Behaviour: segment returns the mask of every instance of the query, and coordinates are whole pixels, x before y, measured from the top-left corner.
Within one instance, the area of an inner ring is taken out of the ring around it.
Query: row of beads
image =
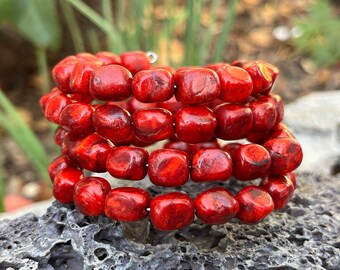
[[[231,65],[224,63],[209,65],[204,68],[196,67],[181,68],[172,74],[170,69],[151,68],[147,55],[142,51],[124,53],[120,56],[107,52],[101,52],[96,55],[81,53],[75,56],[70,56],[57,63],[52,72],[53,78],[61,91],[67,94],[79,94],[105,101],[119,101],[127,99],[132,95],[139,101],[145,103],[166,101],[175,94],[177,100],[185,104],[203,104],[212,102],[218,98],[225,102],[244,102],[250,95],[255,96],[269,93],[279,72],[277,68],[265,62],[235,62]]]
[[[63,203],[73,203],[80,212],[88,216],[96,216],[104,214],[109,218],[120,221],[131,222],[145,218],[150,214],[150,219],[154,227],[160,230],[176,230],[189,225],[194,221],[195,215],[205,224],[222,224],[228,222],[235,217],[247,224],[254,224],[259,222],[267,216],[270,212],[284,208],[292,196],[295,188],[295,175],[268,177],[261,182],[259,187],[255,186],[248,186],[240,190],[235,197],[229,191],[222,187],[215,187],[202,192],[193,201],[187,194],[180,192],[172,192],[152,197],[148,192],[142,189],[133,187],[122,187],[112,189],[108,181],[100,177],[84,177],[81,171],[73,168],[67,168],[58,172],[55,179],[53,193],[56,199]]]
[[[215,136],[225,140],[235,140],[253,136],[259,133],[263,134],[279,124],[283,118],[283,104],[281,99],[278,95],[262,96],[245,105],[240,104],[222,103],[212,109],[201,105],[195,105],[180,107],[173,101],[171,112],[167,109],[154,107],[135,109],[131,117],[128,111],[123,108],[124,104],[120,106],[114,104],[92,105],[81,102],[76,102],[56,89],[41,98],[41,106],[45,116],[48,120],[57,124],[76,136],[85,136],[95,132],[109,140],[116,145],[125,145],[131,143],[135,135],[141,141],[152,143],[169,138],[175,134],[181,141],[193,144],[208,141]],[[179,110],[175,112],[174,106]]]

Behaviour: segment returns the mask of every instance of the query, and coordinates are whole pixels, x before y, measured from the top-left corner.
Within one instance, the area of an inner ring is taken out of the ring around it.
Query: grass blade
[[[102,12],[104,17],[113,28],[114,26],[114,19],[112,9],[112,4],[111,0],[102,0]],[[114,38],[113,40],[111,36],[108,36],[107,43],[108,49],[109,51],[114,52],[115,48],[115,43]]]
[[[36,49],[37,65],[38,63],[39,74],[40,74],[42,78],[42,82],[41,87],[43,91],[43,93],[47,93],[50,89],[50,78],[47,57],[46,49],[41,48],[37,47]]]

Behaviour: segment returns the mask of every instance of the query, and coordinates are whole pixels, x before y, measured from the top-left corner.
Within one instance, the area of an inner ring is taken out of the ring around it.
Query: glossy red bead
[[[236,214],[239,210],[239,204],[231,192],[221,187],[216,187],[207,190],[201,193],[195,198],[194,203],[196,212],[196,216],[204,223],[214,225],[223,224],[230,221]]]
[[[243,105],[231,104],[223,104],[218,106],[213,110],[216,117],[218,125],[217,124],[216,136],[221,139],[228,140],[234,140],[238,139],[245,138],[250,131],[253,125],[253,114],[250,108]]]
[[[92,119],[92,115],[94,110],[92,106],[88,104],[82,103],[74,103],[66,106],[61,112],[59,122],[60,126],[71,133],[75,135],[80,134],[84,136],[93,133]]]
[[[114,64],[119,65],[121,64],[121,60],[119,56],[111,52],[105,51],[101,51],[96,54],[96,58],[97,57],[99,61],[101,61],[103,65],[109,65]]]
[[[110,185],[106,179],[98,177],[86,177],[79,181],[75,186],[74,199],[74,203],[77,210],[83,214],[87,216],[98,216],[104,214],[105,201],[107,194],[111,189]]]
[[[168,110],[174,115],[176,114],[178,110],[182,108],[184,106],[183,103],[177,101],[174,95],[173,97],[172,95],[171,99],[170,99],[166,101],[157,103],[157,107],[163,108]]]
[[[83,139],[83,137],[78,136],[74,136],[71,134],[67,134],[64,139],[61,145],[62,154],[66,155],[72,162],[74,164],[78,165],[77,156],[76,151],[78,146],[81,142]]]
[[[82,171],[74,168],[67,168],[60,170],[57,174],[54,179],[53,194],[56,199],[62,203],[73,203],[73,197],[76,183],[80,181],[84,176]]]
[[[59,124],[60,116],[61,113],[64,108],[65,107],[69,104],[71,104],[71,100],[64,94],[60,93],[55,95],[48,99],[45,105],[44,115],[48,121],[58,124]]]
[[[237,148],[235,152],[235,157],[233,161],[234,162],[233,173],[236,178],[240,180],[252,180],[267,175],[271,164],[271,158],[269,152],[263,146],[256,144],[246,144]]]
[[[221,180],[227,180],[231,177],[232,171],[232,161],[230,155],[226,152],[220,149],[202,149],[195,152],[192,157],[191,168],[190,174],[193,181],[198,182],[212,181]]]
[[[131,120],[129,112],[116,105],[101,105],[94,111],[92,119],[93,126],[96,132],[100,135],[108,139],[114,143],[118,143],[126,141],[126,139],[132,134]]]
[[[58,94],[62,93],[59,89],[55,87],[56,88],[54,88],[48,93],[44,95],[39,99],[39,103],[42,110],[43,114],[45,114],[45,111],[48,100],[54,96]]]
[[[276,210],[280,210],[284,208],[288,203],[292,197],[293,196],[294,188],[295,190],[294,185],[291,180],[287,177],[283,175],[279,175],[275,176],[270,176],[264,180],[260,183],[260,187],[262,188],[270,194],[274,203],[274,209]]]
[[[109,153],[112,147],[107,140],[97,134],[91,134],[82,140],[76,149],[76,153],[78,164],[83,168],[93,172],[106,172],[106,160]]]
[[[147,151],[141,148],[132,147],[128,146],[123,146],[112,149],[107,158],[106,165],[107,171],[114,177],[122,179],[137,180],[141,180],[146,176],[147,172],[147,164],[149,155]]]
[[[165,149],[173,149],[180,150],[185,152],[190,156],[192,154],[193,150],[192,145],[189,144],[181,141],[170,141],[166,143],[165,143],[163,147]]]
[[[192,152],[195,152],[201,149],[216,148],[220,148],[220,146],[218,141],[215,137],[210,140],[211,141],[205,142],[194,144],[190,145],[192,146]]]
[[[90,94],[95,98],[99,100],[112,101],[119,101],[124,100],[131,96],[132,91],[131,87],[132,79],[132,75],[129,70],[121,66],[117,65],[106,65],[95,69],[91,76],[89,90]]]
[[[134,97],[132,97],[127,104],[128,108],[127,110],[133,115],[137,110],[141,109],[154,108],[158,108],[157,103],[144,103],[140,102]]]
[[[173,133],[173,118],[172,114],[168,111],[164,109],[158,108],[153,109],[140,109],[135,112],[132,117],[133,127],[134,133],[136,137],[143,141],[148,141],[152,142],[159,141],[169,138]]]
[[[252,111],[253,115],[253,124],[252,131],[258,132],[259,131],[261,132],[269,130],[275,125],[277,117],[277,111],[275,107],[272,103],[268,102],[259,101],[255,101],[255,102],[250,103],[249,107]]]
[[[296,179],[296,174],[294,172],[290,172],[288,173],[284,176],[288,177],[289,181],[290,179],[292,183],[293,183],[294,187],[295,190],[297,186]]]
[[[270,137],[267,139],[284,138],[295,138],[295,137],[291,130],[284,124],[280,123],[271,130]]]
[[[153,225],[157,229],[166,231],[171,230],[175,230],[180,229],[189,225],[194,221],[194,204],[191,198],[187,195],[183,193],[179,192],[173,192],[165,194],[156,196],[151,200],[150,205],[150,218]]]
[[[148,215],[147,209],[149,205],[151,198],[150,194],[146,191],[142,189],[133,187],[119,187],[111,190],[107,195],[105,203],[105,212],[106,216],[112,219],[122,221],[128,222],[132,222],[140,220],[146,218]]]
[[[251,78],[248,72],[241,68],[233,66],[225,66],[222,68],[218,69],[217,73],[219,77],[220,81],[221,87],[219,98],[220,99],[226,102],[243,102],[249,97],[252,92],[253,88],[253,83]]]
[[[180,186],[184,184],[188,181],[189,173],[189,156],[185,152],[177,150],[171,149],[160,149],[154,151],[150,154],[148,166],[148,174],[150,179],[153,184],[161,186],[165,186],[169,187]]]
[[[187,106],[180,109],[177,113],[175,117],[175,131],[179,140],[188,143],[198,143],[208,141],[214,136],[217,125],[217,121],[215,116],[211,110],[203,106]]]
[[[299,143],[296,139],[292,138],[279,138],[277,139],[273,139],[269,140],[263,145],[269,152],[271,156],[271,162],[270,171],[274,174],[280,175],[281,174],[285,174],[290,172],[296,169],[301,163],[303,158],[303,154],[302,149]]]
[[[147,56],[145,52],[139,51],[134,51],[130,52],[127,52],[120,55],[122,65],[130,71],[133,75],[142,70],[145,70],[150,69],[151,66],[149,57]]]
[[[56,157],[49,165],[48,168],[49,175],[51,179],[52,183],[53,182],[56,175],[59,171],[63,169],[68,168],[74,167],[73,163],[65,156],[63,155]]]
[[[197,68],[193,69],[187,69],[181,70],[176,72],[174,76],[174,81],[176,89],[175,91],[176,99],[184,104],[199,104],[208,103],[214,101],[219,96],[220,92],[220,84],[219,79],[217,75],[213,70],[205,68]]]
[[[76,64],[78,63],[78,59],[74,56],[68,56],[55,65],[55,66],[52,71],[52,75],[55,82],[59,89],[65,93],[69,93],[71,92],[70,85],[70,77]]]
[[[255,224],[261,221],[274,210],[274,203],[270,195],[265,191],[261,188],[256,186],[247,186],[240,190],[236,197],[235,197],[239,204],[240,208],[236,216],[241,222],[248,224]]]
[[[89,95],[77,94],[68,94],[68,95],[72,102],[88,103],[86,104],[88,104],[92,102],[94,98],[93,97]]]
[[[222,149],[227,152],[230,156],[233,161],[236,157],[236,153],[235,155],[237,149],[243,144],[235,142],[233,143],[229,143],[223,146]]]
[[[75,66],[71,74],[70,79],[70,85],[71,93],[76,93],[85,95],[89,95],[89,93],[90,79],[93,72],[96,68],[100,67],[100,62],[78,62]]]
[[[141,102],[148,103],[160,102],[168,100],[173,96],[174,92],[174,84],[173,75],[168,71],[164,69],[155,69],[151,70],[144,70],[137,73],[134,77],[132,83],[132,89],[133,95],[137,100]]]
[[[251,77],[253,82],[253,86],[252,95],[256,96],[260,94],[267,94],[271,89],[273,84],[273,80],[272,73],[266,66],[263,62],[258,62],[254,61],[256,62],[250,62],[244,65],[243,68],[249,73]]]
[[[57,145],[61,146],[63,141],[67,135],[68,133],[68,131],[67,131],[61,127],[60,126],[55,130],[54,135],[54,141]]]
[[[76,53],[76,57],[79,62],[97,62],[98,60],[98,58],[94,55],[90,53],[85,52],[81,52],[77,54]]]
[[[214,70],[216,72],[218,72],[220,69],[225,67],[229,65],[228,63],[223,62],[219,62],[217,63],[209,64],[204,66],[204,68],[206,68]]]
[[[262,101],[272,103],[274,106],[276,110],[276,118],[275,125],[277,125],[283,121],[284,117],[284,105],[282,99],[279,95],[273,94],[268,94],[270,95],[263,96],[258,99],[258,101]]]

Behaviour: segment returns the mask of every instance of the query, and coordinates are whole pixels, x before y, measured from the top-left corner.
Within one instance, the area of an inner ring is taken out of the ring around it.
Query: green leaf
[[[53,0],[0,0],[0,22],[5,21],[13,25],[20,34],[31,42],[35,47],[50,48],[57,48],[59,44],[61,31],[60,26],[58,23],[56,10]]]

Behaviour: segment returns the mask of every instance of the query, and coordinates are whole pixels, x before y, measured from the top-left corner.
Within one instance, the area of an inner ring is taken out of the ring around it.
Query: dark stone
[[[83,269],[274,269],[339,269],[340,263],[340,214],[339,179],[302,172],[298,177],[298,188],[292,200],[283,212],[272,213],[264,222],[254,226],[240,224],[236,221],[220,226],[209,226],[196,223],[180,231],[164,232],[157,231],[151,227],[148,220],[129,224],[115,222],[105,217],[88,218],[79,213],[70,205],[63,205],[55,202],[40,219],[30,214],[14,220],[3,220],[0,224],[0,269],[70,269],[74,270]],[[231,180],[230,189],[238,189],[240,184]],[[189,189],[195,194],[195,185],[201,189],[203,185],[189,184]],[[161,189],[155,188],[151,192],[156,195]]]

